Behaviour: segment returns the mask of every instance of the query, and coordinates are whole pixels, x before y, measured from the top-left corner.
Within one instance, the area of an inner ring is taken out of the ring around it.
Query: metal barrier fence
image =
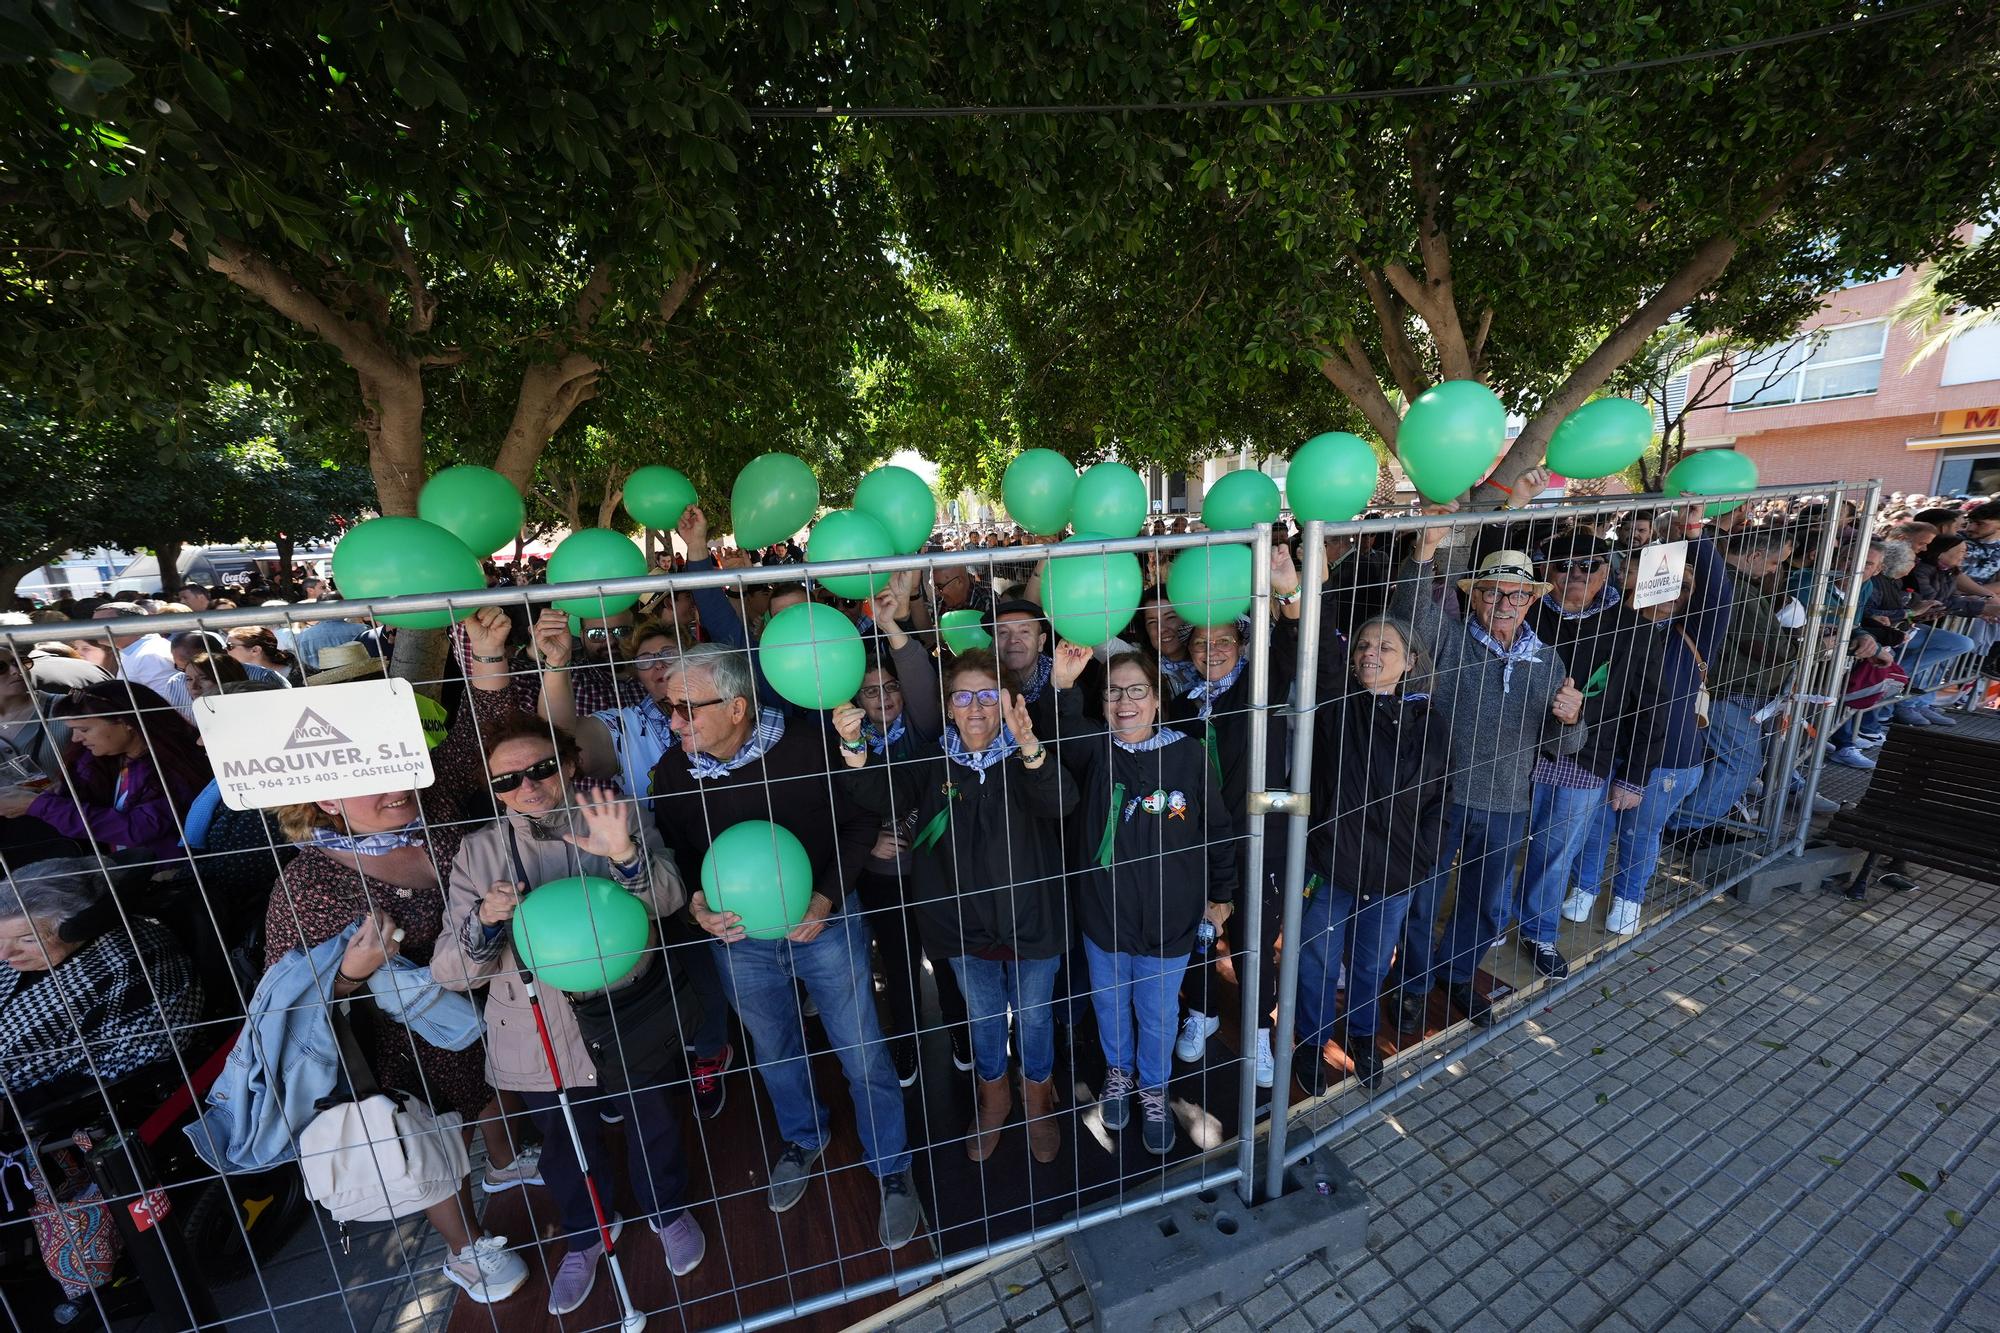
[[[167,1328],[260,1314],[289,1328],[323,1308],[357,1329],[395,1299],[465,1330],[535,1323],[594,1278],[561,1326],[592,1329],[661,1312],[688,1328],[756,1328],[886,1298],[973,1262],[1206,1189],[1269,1198],[1294,1162],[1758,867],[1800,849],[1840,689],[1876,487],[1846,484],[1760,490],[1736,536],[1669,532],[1687,508],[1657,498],[1308,526],[1287,546],[1269,528],[815,565],[713,569],[557,590],[529,587],[371,603],[382,618],[471,610],[428,724],[346,629],[307,632],[365,609],[345,603],[5,629],[37,726],[72,733],[33,794],[0,792],[3,943],[0,1063],[16,1168],[35,1190],[0,1228],[0,1295],[17,1329],[49,1327],[27,1274],[60,1259],[67,1305],[111,1316],[141,1291]],[[1172,558],[1229,560],[1216,547],[1248,548],[1249,604],[1191,631],[1153,597],[1117,641],[1067,653],[1036,604],[1042,557],[1136,556],[1155,584]],[[453,1190],[452,1131],[407,1139],[444,1157],[401,1196],[403,1223],[339,1223],[305,1196],[337,1171],[357,1218],[376,1210],[404,1163],[373,1127],[337,1123],[379,1083],[476,1131],[484,1206]],[[193,641],[175,671],[156,632],[292,629],[324,668],[300,690],[256,681]],[[862,636],[818,626],[792,647],[761,635],[772,606],[810,598]],[[46,689],[90,674],[44,642],[103,643],[119,680],[56,703]],[[1674,540],[1628,549],[1598,532],[1641,511]],[[882,604],[836,598],[851,574],[892,576]],[[590,1247],[618,1210],[629,1224],[605,1267]],[[1703,663],[1709,723],[1695,724]],[[1697,882],[1685,843],[1707,845]]]

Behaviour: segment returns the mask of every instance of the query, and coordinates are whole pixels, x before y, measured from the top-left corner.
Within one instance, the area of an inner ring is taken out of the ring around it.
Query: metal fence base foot
[[[1368,1195],[1357,1177],[1328,1149],[1321,1149],[1286,1169],[1284,1194],[1246,1208],[1232,1189],[1219,1186],[1069,1237],[1068,1248],[1093,1307],[1097,1328],[1148,1329],[1154,1320],[1211,1296],[1230,1306],[1257,1293],[1277,1271],[1315,1253],[1330,1264],[1365,1248],[1369,1213]]]
[[[1866,858],[1864,854],[1856,850],[1837,847],[1810,848],[1798,856],[1781,857],[1771,865],[1752,874],[1731,889],[1732,895],[1744,905],[1754,907],[1768,903],[1777,890],[1796,891],[1818,889],[1830,880],[1850,878],[1859,873]]]

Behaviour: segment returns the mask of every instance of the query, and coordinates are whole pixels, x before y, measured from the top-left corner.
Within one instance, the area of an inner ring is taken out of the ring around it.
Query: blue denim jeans
[[[1705,740],[1711,756],[1699,785],[1667,822],[1670,829],[1703,828],[1723,819],[1761,773],[1764,760],[1761,725],[1752,719],[1764,702],[1743,696],[1713,700]]]
[[[975,1069],[979,1078],[990,1082],[1006,1077],[1009,1010],[1013,1010],[1023,1077],[1030,1082],[1047,1081],[1054,1073],[1054,986],[1061,958],[998,961],[958,955],[949,960],[965,998],[970,1023]]]
[[[1593,819],[1578,857],[1576,887],[1595,896],[1604,884],[1614,841],[1618,849],[1618,869],[1614,883],[1615,896],[1640,903],[1656,869],[1661,841],[1668,821],[1698,786],[1704,771],[1702,764],[1684,768],[1660,768],[1652,771],[1641,805],[1632,811],[1617,812],[1606,803]]]
[[[1975,649],[1977,645],[1973,639],[1958,633],[1928,626],[1917,626],[1901,649],[1900,660],[1910,679],[1910,692],[1901,702],[1909,704],[1931,704],[1935,698],[1936,687],[1943,677],[1943,668],[1952,660]]]
[[[869,935],[859,916],[846,908],[829,917],[821,934],[809,943],[748,939],[730,943],[712,941],[711,948],[722,985],[748,1033],[784,1139],[808,1150],[823,1146],[828,1136],[828,1113],[814,1093],[795,981],[802,981],[819,1008],[822,1025],[845,1072],[857,1113],[859,1132],[870,1170],[880,1178],[898,1174],[910,1165],[901,1092],[893,1061],[880,1031],[874,1004]]]
[[[1522,937],[1538,943],[1554,944],[1558,936],[1561,904],[1574,878],[1578,860],[1600,811],[1609,810],[1607,782],[1588,788],[1569,788],[1538,782],[1533,785],[1528,852],[1523,877],[1520,916]]]
[[[1436,872],[1412,892],[1399,973],[1405,994],[1426,994],[1436,983],[1438,973],[1447,971],[1452,982],[1470,982],[1478,958],[1504,928],[1504,916],[1512,906],[1515,858],[1525,837],[1530,812],[1482,811],[1454,804],[1447,805]],[[1456,904],[1441,956],[1437,939],[1437,922],[1456,851],[1459,863]]]
[[[1296,1036],[1298,1043],[1317,1047],[1332,1037],[1337,1020],[1336,995],[1343,957],[1351,946],[1351,961],[1347,970],[1347,1026],[1350,1037],[1373,1035],[1378,1030],[1380,997],[1394,951],[1402,937],[1412,897],[1410,892],[1371,896],[1358,904],[1356,894],[1324,881],[1303,908],[1299,959]]]
[[[1168,957],[1103,951],[1086,937],[1082,941],[1090,972],[1091,997],[1107,1067],[1136,1073],[1137,1086],[1150,1089],[1166,1087],[1170,1074],[1179,1013],[1178,989],[1188,963],[1188,955]]]

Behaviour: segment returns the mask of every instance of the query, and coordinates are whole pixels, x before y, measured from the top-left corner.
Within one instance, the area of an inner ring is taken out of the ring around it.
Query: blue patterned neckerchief
[[[1160,659],[1160,666],[1163,674],[1173,685],[1177,693],[1183,697],[1188,696],[1201,681],[1200,672],[1191,661],[1184,659],[1178,661],[1167,659]]]
[[[784,715],[776,709],[766,708],[760,710],[758,721],[751,737],[726,761],[691,749],[687,751],[691,774],[698,781],[726,775],[763,756],[783,738],[785,730]]]
[[[350,834],[330,827],[320,826],[313,828],[307,841],[308,845],[326,850],[373,856],[385,855],[397,849],[424,845],[425,841],[420,826],[422,820],[414,820],[399,829],[367,834]]]
[[[1503,647],[1486,629],[1475,616],[1469,616],[1464,623],[1468,634],[1504,660],[1503,693],[1511,693],[1511,682],[1515,667],[1522,662],[1539,663],[1543,660],[1537,651],[1544,646],[1525,619],[1519,624],[1512,646]]]
[[[1199,702],[1199,718],[1206,719],[1211,717],[1215,700],[1230,689],[1237,682],[1247,665],[1247,655],[1239,655],[1238,663],[1220,680],[1211,682],[1200,678],[1184,697]]]
[[[1158,728],[1153,736],[1142,742],[1128,743],[1113,733],[1111,739],[1118,748],[1128,753],[1145,753],[1159,750],[1168,745],[1186,738],[1185,734],[1163,726]]]
[[[899,713],[885,734],[871,721],[864,721],[861,730],[863,739],[876,754],[887,755],[889,748],[900,742],[905,736],[907,729],[905,716]]]
[[[948,760],[974,770],[983,786],[987,770],[1018,751],[1018,746],[1009,728],[1003,723],[995,738],[982,750],[974,752],[966,749],[956,726],[947,726],[941,743]]]
[[[1024,683],[1018,693],[1021,698],[1028,702],[1036,702],[1052,677],[1052,659],[1044,654],[1038,657],[1035,669]]]
[[[1614,608],[1622,603],[1622,593],[1616,583],[1608,580],[1590,605],[1579,611],[1571,611],[1565,608],[1560,600],[1552,593],[1544,594],[1541,600],[1546,607],[1565,621],[1586,618]]]

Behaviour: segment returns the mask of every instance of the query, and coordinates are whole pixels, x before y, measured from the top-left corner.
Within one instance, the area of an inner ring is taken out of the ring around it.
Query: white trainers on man
[[[1191,1010],[1183,1023],[1174,1050],[1175,1058],[1184,1063],[1198,1063],[1204,1057],[1207,1039],[1219,1030],[1221,1020]]]
[[[1256,1037],[1255,1070],[1256,1085],[1261,1089],[1268,1089],[1273,1086],[1275,1079],[1275,1062],[1270,1029],[1259,1028]]]
[[[507,1249],[505,1236],[486,1236],[475,1241],[449,1258],[443,1266],[443,1274],[477,1303],[488,1304],[503,1300],[514,1294],[529,1278],[529,1270],[521,1258]]]
[[[1624,900],[1614,897],[1608,912],[1606,925],[1611,934],[1626,935],[1636,933],[1640,925],[1642,906],[1640,902]]]
[[[1565,899],[1561,912],[1564,919],[1574,923],[1583,923],[1588,921],[1595,907],[1596,894],[1574,889]]]

